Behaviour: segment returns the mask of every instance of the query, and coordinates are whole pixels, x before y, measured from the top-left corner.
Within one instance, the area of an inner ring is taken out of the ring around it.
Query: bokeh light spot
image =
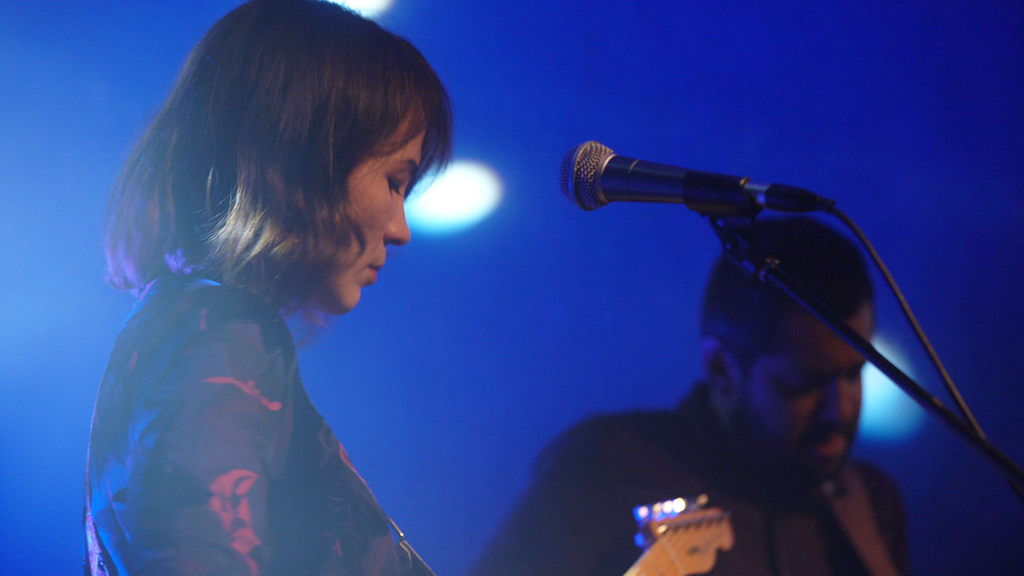
[[[862,377],[863,389],[860,433],[863,437],[874,440],[891,441],[908,438],[920,428],[924,415],[923,410],[893,382],[869,362],[865,367]],[[896,365],[913,377],[909,370],[905,369],[906,363],[899,350],[882,339],[876,337],[873,341],[874,347]]]
[[[410,228],[415,232],[443,234],[461,231],[478,223],[494,211],[500,202],[502,194],[502,182],[497,173],[490,167],[477,162],[467,161],[455,161],[421,191],[413,194],[406,204],[406,214]]]
[[[380,17],[390,9],[393,4],[393,0],[329,0],[337,4],[346,7],[366,18],[374,19]]]

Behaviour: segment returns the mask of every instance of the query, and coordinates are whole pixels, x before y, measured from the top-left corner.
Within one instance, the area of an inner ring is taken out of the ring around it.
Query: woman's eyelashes
[[[388,184],[391,191],[398,194],[404,198],[406,191],[406,180],[394,177],[388,177]]]
[[[389,188],[394,192],[406,199],[418,176],[418,163],[410,159],[399,163],[399,164],[386,172]]]

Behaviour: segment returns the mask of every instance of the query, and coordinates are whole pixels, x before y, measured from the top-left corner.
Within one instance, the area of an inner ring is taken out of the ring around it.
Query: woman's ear
[[[713,406],[720,416],[727,420],[734,410],[739,401],[740,387],[742,383],[743,372],[735,353],[728,349],[721,340],[713,336],[705,336],[700,340],[699,355],[699,361],[703,374],[704,381],[708,386]]]

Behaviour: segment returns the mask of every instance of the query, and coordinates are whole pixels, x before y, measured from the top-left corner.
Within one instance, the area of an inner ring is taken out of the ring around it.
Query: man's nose
[[[826,388],[823,392],[821,412],[823,418],[836,423],[847,423],[857,418],[860,410],[862,392],[860,374],[853,377],[844,374],[836,377]]]

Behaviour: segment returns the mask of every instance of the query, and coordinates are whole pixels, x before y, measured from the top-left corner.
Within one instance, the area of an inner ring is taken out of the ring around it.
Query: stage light
[[[909,437],[918,430],[923,421],[924,411],[893,382],[872,365],[868,363],[865,367],[862,377],[862,407],[860,423],[860,434],[865,438],[884,441],[898,440]],[[878,338],[874,338],[873,346],[912,377],[899,350]]]
[[[422,191],[415,192],[406,204],[406,213],[409,225],[413,231],[431,234],[443,234],[461,231],[478,223],[494,211],[499,203],[502,195],[502,184],[500,178],[494,170],[481,163],[469,161],[455,161],[443,172],[426,185]]]
[[[372,19],[379,17],[388,11],[393,4],[393,0],[330,0],[333,2],[350,9],[364,17]]]

